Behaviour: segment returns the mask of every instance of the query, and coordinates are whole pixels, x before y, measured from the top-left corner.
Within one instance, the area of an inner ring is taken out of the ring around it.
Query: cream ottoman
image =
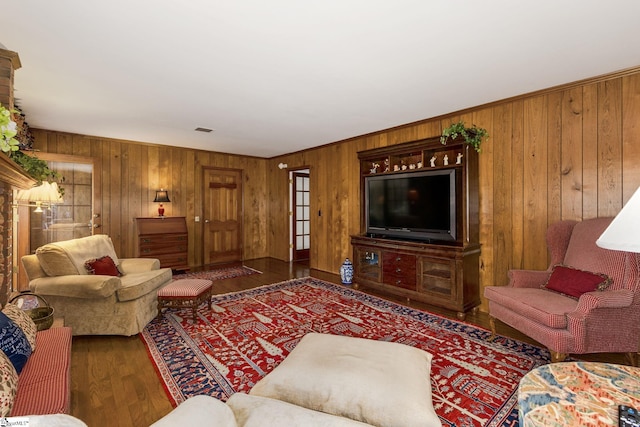
[[[382,427],[441,427],[441,423],[432,406],[430,378],[431,354],[419,349],[401,344],[349,337],[311,333],[304,336],[295,348],[277,367],[258,382],[248,394],[235,393],[224,403],[210,396],[196,396],[188,399],[151,427],[169,427],[177,425],[192,425],[218,427],[279,427],[286,426],[325,427],[351,427],[371,425]]]
[[[310,333],[305,335],[287,357],[271,372],[259,381],[250,391],[250,395],[272,398],[307,408],[382,427],[441,426],[441,422],[433,409],[430,376],[432,354],[420,349],[403,344],[327,334]]]

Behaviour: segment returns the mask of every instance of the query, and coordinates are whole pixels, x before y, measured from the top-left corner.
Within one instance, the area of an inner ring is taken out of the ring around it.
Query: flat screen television
[[[414,171],[404,173],[366,176],[364,184],[366,233],[370,236],[397,239],[428,241],[456,241],[458,233],[457,226],[459,203],[456,168],[438,170]]]

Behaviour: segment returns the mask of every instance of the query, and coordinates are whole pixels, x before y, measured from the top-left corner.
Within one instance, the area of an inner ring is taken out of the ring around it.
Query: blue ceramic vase
[[[343,284],[352,284],[353,277],[354,271],[353,266],[350,260],[347,258],[340,268],[340,275],[342,283]]]

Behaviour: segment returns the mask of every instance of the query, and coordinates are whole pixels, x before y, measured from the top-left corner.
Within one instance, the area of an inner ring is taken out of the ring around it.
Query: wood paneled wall
[[[480,163],[481,287],[507,284],[507,270],[514,268],[546,269],[548,262],[545,234],[548,225],[560,219],[582,219],[615,215],[640,184],[640,69],[634,69],[467,110],[457,115],[445,116],[272,159],[269,163],[270,218],[269,223],[270,236],[287,236],[286,200],[287,188],[286,171],[278,170],[277,163],[284,162],[292,168],[309,166],[311,179],[312,211],[316,213],[312,218],[311,267],[336,273],[344,259],[352,255],[349,236],[360,232],[360,196],[357,151],[435,136],[449,123],[459,120],[486,128],[491,136],[483,143]],[[271,238],[269,242],[269,255],[287,260],[286,239]],[[484,299],[481,309],[488,309]]]
[[[34,129],[37,148],[48,152],[89,156],[100,159],[103,172],[100,193],[103,232],[112,236],[119,254],[130,257],[134,252],[133,217],[155,215],[154,191],[161,187],[168,188],[172,202],[166,205],[168,215],[187,217],[190,237],[190,265],[201,265],[202,227],[193,221],[196,214],[202,216],[202,165],[243,169],[245,173],[244,223],[245,259],[268,256],[288,261],[288,171],[277,169],[278,162],[288,163],[290,169],[309,168],[311,179],[311,204],[312,216],[311,267],[337,273],[344,259],[351,256],[350,235],[361,232],[358,151],[440,135],[442,127],[459,120],[486,128],[491,136],[483,144],[480,160],[481,287],[507,284],[507,271],[512,268],[547,268],[545,232],[549,224],[560,219],[579,219],[615,215],[640,184],[640,93],[640,72],[639,68],[470,109],[453,115],[435,118],[267,160],[254,158],[83,136]]]
[[[203,166],[243,169],[244,176],[244,259],[267,257],[267,236],[266,169],[268,161],[264,159],[149,144],[33,129],[35,141],[34,148],[50,153],[93,157],[99,161],[102,171],[94,192],[98,199],[100,228],[98,232],[110,235],[114,243],[117,254],[122,257],[133,257],[135,253],[135,236],[134,217],[157,216],[158,203],[152,203],[157,189],[164,188],[169,190],[170,203],[165,203],[165,216],[186,216],[189,235],[189,265],[194,266],[202,265],[203,227]],[[196,224],[194,216],[200,216],[201,221]]]

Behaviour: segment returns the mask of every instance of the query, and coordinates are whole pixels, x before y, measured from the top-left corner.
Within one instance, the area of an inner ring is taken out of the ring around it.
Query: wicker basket
[[[42,301],[46,306],[40,306],[30,309],[24,311],[29,315],[36,325],[38,331],[49,329],[53,325],[54,315],[54,309],[48,303],[45,298],[30,291],[24,291],[10,299],[10,303],[19,298],[26,296],[33,296]]]

